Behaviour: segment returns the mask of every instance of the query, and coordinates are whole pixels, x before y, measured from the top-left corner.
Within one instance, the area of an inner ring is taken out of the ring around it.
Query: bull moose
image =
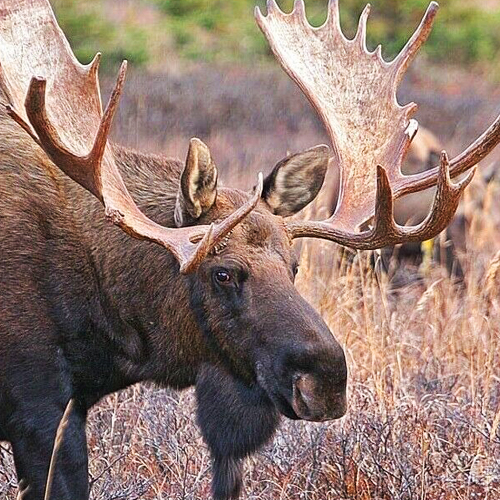
[[[432,256],[438,261],[445,265],[451,277],[460,282],[464,276],[459,254],[466,250],[468,221],[464,213],[465,207],[461,206],[457,211],[456,215],[443,233],[436,238],[437,244],[432,243],[425,248],[432,251],[427,254],[428,258]],[[418,131],[409,148],[402,167],[403,174],[416,174],[432,168],[439,159],[440,152],[443,148],[438,138],[429,130],[420,126]],[[414,193],[396,200],[394,207],[394,219],[399,224],[417,223],[424,220],[432,205],[435,194],[435,188],[430,188],[423,191]],[[338,167],[331,161],[322,188],[307,211],[306,217],[313,219],[323,216],[330,216],[334,213],[339,195],[340,178]],[[421,264],[424,258],[424,251],[419,241],[400,245],[397,249],[393,247],[385,247],[380,253],[381,270],[388,271],[393,267],[397,269],[406,262]],[[472,197],[474,205],[479,210],[482,205],[482,191],[492,182],[497,182],[495,164],[491,164],[488,168],[479,170],[476,174],[476,182]],[[396,259],[391,263],[392,258]]]
[[[433,168],[439,159],[440,153],[443,148],[440,142],[432,132],[424,127],[420,127],[409,148],[401,170],[406,174],[415,174]],[[440,244],[432,245],[433,253],[439,262],[444,262],[451,276],[460,279],[464,277],[461,265],[456,253],[456,249],[464,249],[466,235],[465,222],[463,215],[456,216],[444,232],[447,242],[442,248]],[[396,200],[394,208],[394,219],[399,224],[418,223],[424,220],[432,205],[435,194],[435,188],[430,188],[423,191],[417,192]],[[335,163],[331,162],[327,171],[322,188],[307,212],[307,217],[312,219],[324,216],[329,217],[334,213],[339,198],[340,178],[340,172]],[[398,269],[402,264],[408,261],[415,264],[422,262],[424,256],[420,242],[402,244],[399,248],[387,247],[380,252],[381,258],[381,269],[388,272],[391,267],[391,258],[396,257],[394,264]]]
[[[320,145],[282,159],[249,193],[217,185],[218,171],[207,146],[197,138],[191,139],[185,162],[136,152],[107,141],[124,83],[127,62],[122,65],[106,109],[102,111],[98,77],[99,55],[86,67],[77,62],[46,0],[0,0],[0,439],[11,442],[18,477],[27,487],[26,500],[43,499],[55,433],[69,400],[74,402],[53,474],[51,500],[83,500],[89,497],[85,424],[88,409],[105,395],[144,380],[179,389],[195,386],[198,422],[213,459],[213,496],[217,499],[237,499],[242,486],[242,460],[272,438],[282,416],[320,422],[345,415],[347,370],[343,350],[318,313],[298,294],[293,284],[297,267],[291,241],[303,237],[324,238],[355,249],[368,249],[434,237],[449,224],[472,173],[455,185],[450,178],[468,171],[500,142],[500,116],[476,142],[450,162],[443,151],[437,167],[421,174],[404,176],[399,168],[416,131],[415,104],[399,106],[395,91],[406,69],[428,35],[438,6],[431,3],[414,35],[392,62],[383,61],[380,50],[369,52],[364,41],[368,8],[363,11],[355,39],[347,40],[340,29],[337,1],[330,1],[328,19],[321,28],[312,28],[307,22],[302,1],[297,1],[292,14],[284,14],[272,0],[264,17],[258,9],[255,16],[280,64],[302,89],[323,120],[332,140],[332,161],[337,161],[342,175],[340,200],[334,216],[322,221],[286,220],[313,200],[322,184],[330,157],[329,147]],[[437,184],[435,201],[427,218],[417,226],[401,227],[393,219],[393,199]]]

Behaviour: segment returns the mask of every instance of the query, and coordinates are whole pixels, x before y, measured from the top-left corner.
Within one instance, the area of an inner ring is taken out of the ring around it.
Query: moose
[[[406,174],[415,174],[433,168],[439,159],[442,145],[438,138],[429,130],[421,126],[410,145],[401,170]],[[463,271],[457,255],[457,249],[464,249],[466,236],[466,226],[463,214],[457,214],[444,232],[446,240],[444,246],[431,244],[432,253],[437,260],[444,263],[451,277],[460,281],[463,277]],[[417,192],[396,200],[394,208],[394,217],[397,224],[418,223],[424,220],[430,209],[435,195],[435,188],[430,188],[421,192]],[[337,165],[331,162],[327,171],[322,188],[308,210],[306,216],[313,219],[323,216],[330,216],[334,213],[339,198],[340,174]],[[380,253],[380,260],[381,270],[387,272],[394,265],[398,267],[405,262],[416,264],[421,263],[424,258],[424,253],[420,242],[405,243],[398,248],[384,247]],[[394,257],[396,262],[390,262]],[[487,178],[483,179],[487,183]]]
[[[420,174],[404,176],[400,168],[417,128],[414,104],[399,106],[395,94],[403,74],[429,33],[438,7],[432,2],[413,36],[392,63],[384,61],[379,50],[368,52],[365,37],[368,8],[363,11],[355,39],[347,40],[340,29],[337,1],[330,1],[328,19],[321,28],[312,28],[306,20],[303,1],[297,1],[292,14],[284,14],[272,0],[265,16],[257,9],[256,20],[281,65],[305,93],[325,124],[334,149],[322,144],[284,158],[248,192],[218,185],[218,170],[207,146],[196,137],[190,141],[185,162],[133,151],[107,140],[124,85],[126,62],[122,65],[107,106],[102,110],[98,78],[99,54],[86,66],[77,62],[46,0],[0,0],[0,439],[11,442],[18,479],[25,483],[25,500],[43,499],[55,433],[69,400],[74,401],[51,481],[51,500],[85,500],[89,495],[85,425],[87,410],[105,395],[143,380],[178,389],[195,386],[198,423],[213,460],[212,490],[214,499],[237,499],[242,488],[242,460],[271,439],[282,417],[320,422],[342,417],[346,411],[347,368],[343,350],[323,320],[293,287],[298,264],[291,248],[294,238],[320,238],[361,250],[432,238],[449,224],[476,164],[500,142],[500,117],[460,155],[450,161],[443,151],[438,166]],[[341,173],[340,199],[334,215],[325,220],[309,221],[288,218],[310,203],[321,188],[329,161],[336,162]],[[394,199],[437,185],[432,210],[417,226],[398,226],[393,217]],[[468,171],[468,175],[457,184],[450,179]]]
[[[415,174],[433,168],[439,160],[440,153],[443,148],[438,138],[429,130],[423,127],[419,127],[418,131],[410,145],[401,170],[406,174]],[[432,205],[435,193],[435,188],[431,188],[421,192],[413,193],[395,201],[394,215],[395,221],[399,224],[418,223],[425,219]],[[335,211],[339,197],[340,179],[340,173],[337,165],[332,162],[328,168],[322,188],[307,212],[306,216],[313,219],[323,216],[331,216]],[[416,263],[422,259],[421,242],[406,243],[395,251],[394,247],[387,247],[382,250],[381,255],[382,270],[388,270],[391,257],[397,254],[397,264],[409,260]],[[461,269],[455,255],[453,238],[450,238],[446,250],[446,263],[450,272],[461,274]],[[458,231],[449,233],[449,227],[445,229],[447,238]],[[452,222],[453,227],[458,225],[455,218]],[[465,235],[460,232],[460,236],[464,239]],[[440,250],[439,245],[434,248]]]

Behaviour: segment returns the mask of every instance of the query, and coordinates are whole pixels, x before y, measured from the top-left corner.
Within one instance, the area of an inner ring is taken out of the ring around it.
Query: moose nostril
[[[312,375],[298,375],[294,381],[293,386],[293,395],[292,406],[297,415],[306,418],[314,417],[314,400],[315,384]]]
[[[307,374],[300,374],[295,377],[293,383],[292,407],[298,417],[306,420],[317,421],[321,421],[335,419],[342,417],[346,412],[347,406],[345,386],[339,390],[326,389],[313,375]]]

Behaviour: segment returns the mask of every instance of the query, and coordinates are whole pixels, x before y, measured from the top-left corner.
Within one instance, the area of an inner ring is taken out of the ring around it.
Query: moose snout
[[[301,419],[311,421],[324,421],[337,419],[345,415],[347,408],[346,388],[347,384],[347,366],[344,353],[336,341],[332,340],[329,345],[304,344],[300,346],[292,346],[287,350],[275,361],[273,370],[269,372],[261,370],[259,380],[279,409],[286,416],[293,419]]]
[[[257,381],[281,414],[291,419],[300,419],[312,421],[323,421],[337,419],[345,415],[347,408],[346,390],[348,373],[344,350],[321,317],[297,293],[296,306],[288,315],[282,315],[267,326],[264,332],[258,334],[260,341],[252,355],[255,360],[255,372]]]
[[[323,384],[313,374],[298,374],[294,377],[293,384],[291,405],[298,418],[311,421],[323,421],[337,419],[345,415],[347,408],[347,402],[345,384],[334,384],[344,386],[338,388],[338,390],[333,389],[330,384],[326,384],[327,387],[322,387]]]

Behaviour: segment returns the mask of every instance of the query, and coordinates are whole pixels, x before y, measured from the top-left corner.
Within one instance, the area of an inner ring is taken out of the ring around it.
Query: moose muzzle
[[[296,415],[301,419],[312,421],[322,421],[340,418],[347,412],[347,403],[345,383],[345,379],[338,391],[334,390],[327,393],[322,388],[322,381],[318,381],[316,377],[310,374],[298,374],[294,376],[291,405]]]
[[[312,421],[324,421],[336,419],[345,415],[347,408],[346,388],[347,382],[347,367],[343,350],[330,334],[330,346],[294,345],[284,348],[274,360],[262,356],[256,366],[258,382],[265,390],[280,412],[291,419],[300,419]]]

